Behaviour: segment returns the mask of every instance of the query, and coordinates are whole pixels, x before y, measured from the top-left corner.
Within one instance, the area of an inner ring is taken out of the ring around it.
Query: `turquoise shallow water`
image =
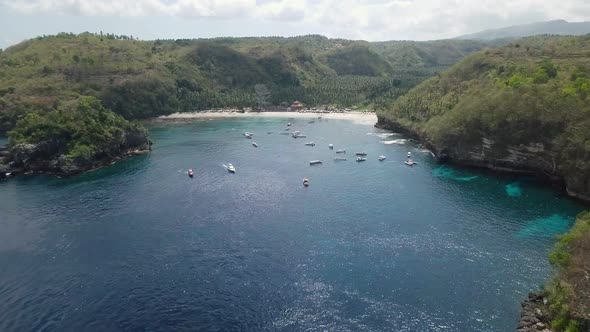
[[[438,331],[509,331],[515,329],[520,300],[546,280],[552,272],[545,258],[556,234],[566,230],[582,207],[525,178],[495,177],[485,173],[437,165],[427,153],[414,148],[410,142],[367,125],[341,120],[294,121],[293,127],[309,135],[305,140],[278,134],[286,127],[287,119],[239,119],[164,125],[151,128],[154,152],[73,178],[20,177],[0,184],[0,331],[46,330],[51,331],[181,330]],[[335,149],[346,148],[349,161],[333,162]],[[368,152],[366,163],[353,162],[355,150]],[[419,164],[411,168],[402,163],[408,150]],[[244,131],[253,132],[258,149],[241,136]],[[229,174],[221,164],[236,164],[237,174]],[[323,159],[324,165],[310,167],[309,160]],[[196,170],[193,180],[185,176],[188,167]],[[311,179],[311,187],[303,188],[302,177]],[[381,153],[387,156],[386,162],[376,160]],[[316,147],[304,146],[306,141],[315,141]]]

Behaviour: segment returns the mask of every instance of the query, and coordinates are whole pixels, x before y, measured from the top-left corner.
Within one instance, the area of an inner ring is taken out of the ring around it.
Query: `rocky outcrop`
[[[69,157],[64,153],[66,147],[62,143],[56,140],[45,141],[34,144],[28,143],[17,144],[11,147],[7,155],[2,159],[0,159],[0,178],[5,178],[7,173],[11,173],[12,175],[34,173],[46,173],[61,176],[70,176],[109,164],[126,157],[146,153],[151,149],[151,143],[146,134],[140,131],[134,131],[125,133],[122,140],[113,142],[103,151],[98,151],[93,159],[82,161],[73,159]]]
[[[590,203],[590,174],[562,174],[557,164],[557,156],[541,142],[535,142],[524,145],[512,145],[485,137],[477,141],[469,140],[460,141],[450,146],[440,146],[423,138],[417,133],[393,121],[378,116],[376,127],[387,129],[404,134],[422,141],[424,145],[434,153],[438,161],[452,163],[457,165],[489,169],[493,171],[533,175],[538,177],[550,184],[556,189],[562,191],[575,198]]]
[[[542,296],[532,293],[530,293],[525,301],[521,305],[522,307],[521,314],[516,331],[519,332],[553,332],[550,328],[549,319],[546,305]]]

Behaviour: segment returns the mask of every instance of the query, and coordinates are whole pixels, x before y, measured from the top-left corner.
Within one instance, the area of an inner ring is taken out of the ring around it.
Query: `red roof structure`
[[[290,106],[291,109],[294,110],[298,110],[303,108],[303,104],[298,101],[294,101]]]

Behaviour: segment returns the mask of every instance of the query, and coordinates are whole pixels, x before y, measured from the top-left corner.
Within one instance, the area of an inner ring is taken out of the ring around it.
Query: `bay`
[[[218,120],[155,125],[150,129],[154,152],[71,178],[61,179],[44,176],[22,176],[0,183],[0,331],[128,330],[203,330],[244,331],[274,330],[401,331],[509,331],[515,328],[522,299],[549,278],[552,272],[546,258],[556,234],[566,231],[583,207],[528,178],[508,177],[436,164],[428,152],[419,149],[404,137],[350,121],[263,118]],[[308,138],[294,139],[284,134],[287,122],[293,122],[292,130],[301,130]],[[333,161],[337,149],[346,149],[348,161]],[[409,150],[418,164],[410,168],[402,162]],[[356,151],[368,153],[366,162],[354,162]],[[231,175],[222,165],[233,163],[238,171]],[[241,136],[244,131],[254,132],[252,141]],[[309,166],[309,160],[323,160],[323,165]],[[191,180],[185,173],[190,167],[196,172]],[[304,188],[302,178],[310,178],[311,186]],[[303,145],[313,140],[315,147]]]

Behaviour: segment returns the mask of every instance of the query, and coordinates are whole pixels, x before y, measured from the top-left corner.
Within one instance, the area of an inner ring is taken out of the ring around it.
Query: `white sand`
[[[351,120],[358,123],[367,124],[374,124],[378,121],[375,113],[365,112],[326,113],[314,113],[284,112],[245,112],[247,113],[231,112],[204,111],[202,112],[189,112],[175,113],[165,116],[158,117],[159,120],[182,120],[199,119],[204,120],[226,118],[264,118],[273,117],[296,118],[301,118],[316,119],[320,116],[324,119],[338,119]]]

